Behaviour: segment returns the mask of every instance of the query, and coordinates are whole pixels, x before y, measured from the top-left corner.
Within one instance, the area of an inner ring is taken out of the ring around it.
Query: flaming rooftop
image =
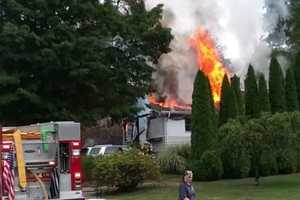
[[[197,31],[189,40],[191,46],[195,51],[198,66],[199,70],[203,71],[206,76],[208,77],[210,85],[212,92],[212,96],[216,107],[218,109],[221,98],[221,91],[223,79],[225,74],[229,74],[226,68],[215,44],[212,38],[209,34],[208,31],[201,27]],[[166,99],[162,99],[158,97],[154,94],[148,95],[148,100],[150,104],[160,107],[163,109],[172,110],[191,110],[191,105],[178,100],[179,99],[167,97]]]

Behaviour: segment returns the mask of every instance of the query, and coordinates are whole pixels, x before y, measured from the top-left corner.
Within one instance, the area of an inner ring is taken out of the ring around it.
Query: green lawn
[[[294,174],[296,175],[280,176],[261,178],[261,186],[255,186],[253,178],[242,179],[238,180],[230,180],[211,182],[194,182],[194,186],[197,193],[198,200],[300,200],[300,174]],[[107,195],[103,197],[109,200],[177,200],[179,176],[167,176],[159,183],[149,183],[144,185],[134,192],[123,194]]]

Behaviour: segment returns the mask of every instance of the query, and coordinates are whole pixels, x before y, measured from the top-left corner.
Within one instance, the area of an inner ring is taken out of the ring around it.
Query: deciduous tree
[[[172,36],[169,29],[163,27],[160,21],[162,17],[162,4],[147,11],[143,0],[122,0],[118,1],[108,0],[103,1],[93,0],[64,1],[46,0],[33,1],[13,0],[2,0],[0,4],[0,86],[1,90],[0,97],[0,119],[5,124],[18,124],[56,120],[76,120],[84,122],[94,122],[99,118],[106,116],[117,118],[136,110],[133,106],[137,98],[145,95],[150,85],[153,68],[151,63],[157,63],[161,54],[169,52],[169,46]]]

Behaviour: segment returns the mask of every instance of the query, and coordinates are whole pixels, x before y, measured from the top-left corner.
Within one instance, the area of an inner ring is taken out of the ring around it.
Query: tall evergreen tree
[[[286,24],[287,29],[286,32],[288,36],[288,40],[290,47],[291,45],[292,53],[292,57],[295,58],[296,62],[294,64],[293,69],[295,74],[295,78],[297,87],[297,93],[298,97],[299,107],[300,109],[300,4],[299,0],[289,0],[289,8],[290,14]]]
[[[280,112],[284,112],[286,107],[285,97],[284,80],[283,74],[281,68],[281,67],[277,60],[274,56],[272,56],[270,65],[269,80],[269,89],[270,101],[271,109],[272,113]]]
[[[220,110],[219,119],[219,125],[221,125],[227,122],[230,118],[234,118],[236,117],[238,112],[237,109],[237,105],[236,96],[234,91],[229,82],[227,75],[225,74],[224,78],[223,78],[221,94]]]
[[[199,71],[196,76],[192,98],[193,98],[192,103],[192,133],[191,138],[192,156],[194,160],[200,160],[202,153],[213,145],[215,141],[216,127],[215,120],[214,111],[212,107],[212,98],[209,84],[207,78],[202,71]]]
[[[294,73],[292,68],[288,68],[286,72],[285,84],[286,100],[286,110],[291,112],[294,111],[298,111],[299,109],[299,104],[298,99],[297,90]]]
[[[218,123],[218,119],[217,115],[218,117],[216,106],[217,106],[214,101],[212,94],[212,91],[210,83],[208,77],[207,80],[209,88],[209,97],[211,97],[210,99],[210,103],[211,109],[213,113],[212,117],[213,121],[213,122],[216,126]]]
[[[251,117],[252,118],[258,117],[259,113],[258,100],[257,98],[258,94],[257,81],[255,75],[254,69],[253,69],[252,65],[249,65],[248,71],[247,74],[245,81],[245,113],[246,115]]]
[[[245,111],[243,97],[241,92],[240,83],[240,78],[236,75],[234,75],[231,79],[231,86],[233,89],[235,93],[236,97],[238,112],[239,115],[243,115]]]
[[[298,100],[299,106],[300,109],[300,51],[296,56],[296,60],[293,66],[293,69],[295,76],[296,87]]]
[[[262,112],[270,112],[270,108],[269,95],[265,78],[263,74],[262,73],[259,77],[258,90],[258,99],[259,111]]]

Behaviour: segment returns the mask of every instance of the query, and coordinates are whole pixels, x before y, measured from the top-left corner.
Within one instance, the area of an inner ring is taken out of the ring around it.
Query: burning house
[[[124,143],[129,143],[138,140],[142,146],[145,142],[149,142],[152,146],[155,152],[159,151],[160,147],[165,145],[188,144],[190,143],[191,131],[191,109],[190,105],[182,105],[172,104],[169,102],[159,102],[154,100],[156,99],[152,96],[146,100],[142,100],[138,103],[140,107],[143,102],[144,110],[138,114],[134,120],[130,122],[127,122],[124,128],[125,129],[124,136]]]
[[[147,139],[152,145],[155,152],[161,147],[167,145],[190,144],[191,130],[191,110],[172,109],[168,110],[162,109],[164,110],[157,110],[153,109],[152,113],[149,118],[149,124],[147,134]]]
[[[166,77],[163,83],[162,91],[157,91],[162,94],[165,94],[166,98],[160,98],[160,96],[156,94],[152,94],[148,96],[145,105],[149,106],[142,106],[143,110],[143,113],[139,113],[133,123],[126,123],[124,141],[126,142],[134,140],[143,143],[146,141],[150,142],[155,150],[157,150],[163,145],[170,145],[190,143],[191,137],[191,105],[190,105],[191,99],[183,101],[176,92],[177,84],[174,78]],[[203,71],[208,78],[210,85],[212,95],[216,108],[218,108],[220,103],[222,83],[225,74],[229,74],[219,53],[213,40],[204,28],[200,28],[193,36],[189,38],[190,46],[193,50],[197,65],[195,68]],[[193,86],[185,86],[189,88]],[[189,97],[193,97],[191,93]],[[173,76],[175,74],[169,74]]]

